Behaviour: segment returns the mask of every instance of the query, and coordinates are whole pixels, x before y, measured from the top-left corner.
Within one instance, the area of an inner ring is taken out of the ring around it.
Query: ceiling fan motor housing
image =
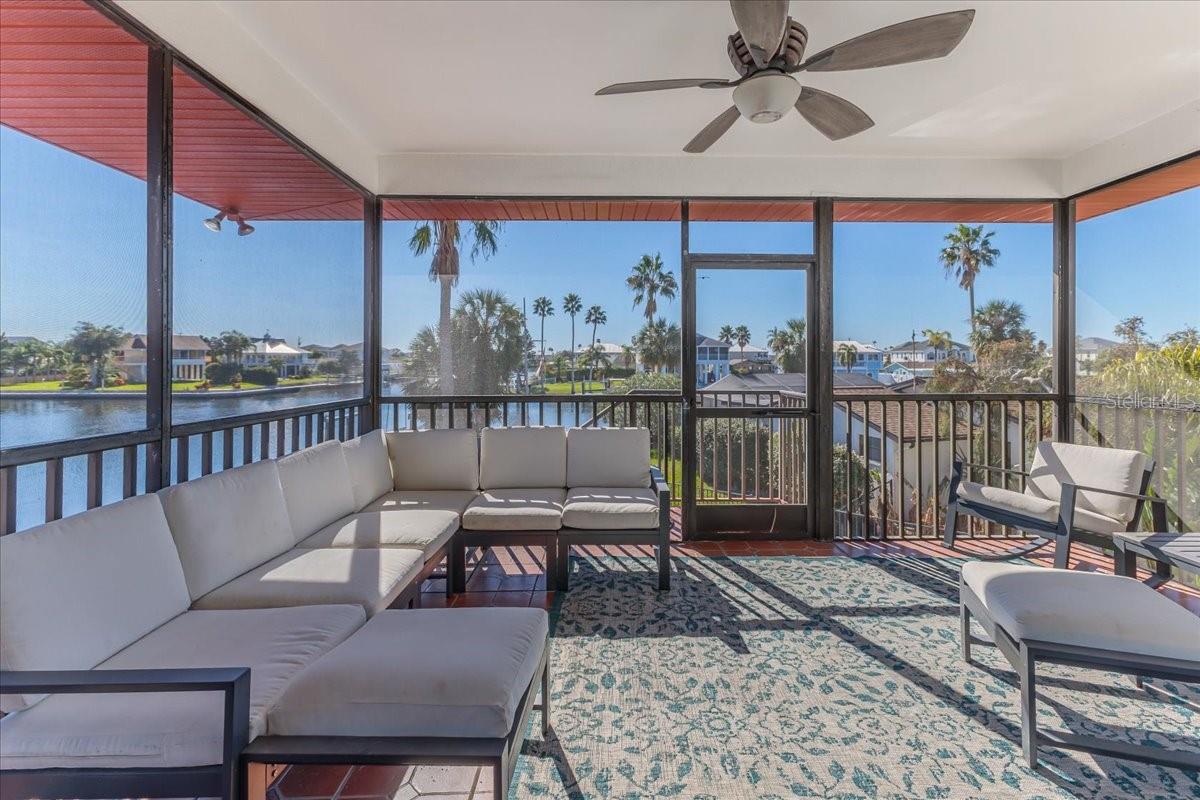
[[[788,17],[782,41],[775,55],[771,61],[770,67],[793,71],[802,63],[808,37],[807,31],[803,25]],[[747,45],[740,31],[736,31],[728,37],[727,51],[730,61],[739,74],[744,77],[758,70]]]
[[[746,80],[733,90],[733,100],[741,115],[753,122],[765,124],[777,121],[794,106],[801,93],[801,86],[794,78],[779,72],[763,72]]]

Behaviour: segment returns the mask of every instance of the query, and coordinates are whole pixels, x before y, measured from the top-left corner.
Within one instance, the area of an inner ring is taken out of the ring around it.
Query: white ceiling
[[[1153,123],[1179,109],[1200,108],[1200,2],[804,2],[793,0],[790,13],[808,28],[810,53],[869,30],[917,16],[975,6],[975,26],[947,59],[866,71],[802,75],[802,82],[843,95],[871,114],[877,126],[852,139],[831,143],[793,114],[773,126],[740,122],[704,156],[682,156],[681,146],[730,103],[727,90],[687,90],[596,98],[593,91],[610,82],[673,77],[735,77],[725,53],[725,38],[734,28],[727,2],[360,2],[249,0],[160,4],[141,0],[121,4],[299,135],[309,127],[330,149],[317,148],[377,190],[406,191],[405,172],[420,176],[422,164],[446,164],[459,154],[525,156],[487,161],[489,181],[508,165],[554,164],[556,191],[572,185],[569,155],[670,157],[672,175],[690,163],[703,173],[723,159],[763,158],[785,164],[819,164],[823,181],[837,180],[836,162],[894,164],[896,159],[1001,160],[1040,165],[1040,183],[1062,190],[1063,163],[1145,127],[1149,143],[1118,149],[1129,165],[1104,150],[1117,176],[1138,160],[1200,147],[1200,117],[1191,112],[1170,127],[1179,142],[1163,143]],[[372,175],[348,149],[365,147],[377,161]],[[578,192],[596,181],[580,173]],[[592,164],[620,165],[621,160],[578,160]],[[729,193],[754,193],[735,185]],[[772,172],[766,162],[752,171]],[[512,187],[525,186],[514,173]]]

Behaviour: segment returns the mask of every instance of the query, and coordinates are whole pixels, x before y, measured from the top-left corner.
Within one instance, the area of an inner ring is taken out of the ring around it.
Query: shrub
[[[226,385],[232,382],[233,377],[240,371],[239,365],[233,363],[219,362],[215,362],[207,365],[205,371],[205,377],[212,385]]]
[[[275,386],[278,382],[278,374],[274,369],[267,367],[251,367],[241,369],[241,381],[266,386]]]
[[[70,366],[62,383],[64,388],[85,388],[91,385],[91,378],[89,369],[85,365],[76,363]]]

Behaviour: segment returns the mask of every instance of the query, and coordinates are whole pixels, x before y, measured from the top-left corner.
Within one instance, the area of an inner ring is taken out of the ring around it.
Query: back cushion
[[[601,487],[642,488],[649,486],[650,450],[650,436],[648,428],[609,428],[605,429],[574,428],[567,430],[567,487]]]
[[[481,489],[556,487],[566,487],[566,430],[560,427],[513,427],[509,428],[485,428],[481,435],[480,484]]]
[[[227,582],[293,547],[295,543],[275,460],[267,460],[225,471],[160,490],[159,495],[178,550],[191,599],[195,600]]]
[[[475,490],[479,488],[478,439],[474,429],[446,429],[442,430],[394,432],[387,434],[388,451],[392,462],[393,483],[395,490]]]
[[[358,510],[341,441],[335,439],[296,452],[276,462],[295,542],[299,542],[317,531]]]
[[[1146,458],[1141,452],[1053,442],[1040,442],[1037,447],[1026,489],[1028,494],[1057,502],[1061,497],[1061,486],[1063,481],[1075,484],[1135,493],[1139,491]],[[1136,500],[1084,491],[1077,494],[1075,506],[1129,523],[1136,506]]]
[[[382,430],[376,429],[343,444],[343,453],[347,464],[356,510],[361,509],[377,498],[393,489],[393,476],[385,436]]]
[[[75,670],[92,668],[189,608],[190,600],[179,558],[158,496],[146,494],[0,538],[0,670]],[[41,699],[38,695],[0,697],[0,709],[9,714]]]

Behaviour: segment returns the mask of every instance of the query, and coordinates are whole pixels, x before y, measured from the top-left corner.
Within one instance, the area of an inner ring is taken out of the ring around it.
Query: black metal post
[[[381,337],[381,245],[382,234],[381,202],[375,197],[364,199],[364,271],[363,292],[364,306],[363,385],[364,397],[369,405],[364,415],[361,434],[380,427],[381,417],[380,412],[382,348]]]
[[[689,263],[690,251],[689,235],[690,217],[689,201],[681,201],[680,219],[681,267],[681,290],[683,299],[682,320],[682,334],[683,340],[681,350],[683,361],[681,366],[682,386],[682,428],[681,455],[683,463],[682,478],[682,535],[685,540],[694,538],[696,531],[696,483],[698,451],[696,440],[696,422],[693,410],[696,397],[696,365],[695,361],[696,321],[695,278]]]
[[[170,484],[171,454],[172,298],[172,56],[161,48],[152,45],[149,50],[147,84],[147,332],[146,396],[147,428],[159,438],[147,445],[146,472],[146,491],[151,492]]]
[[[1057,410],[1055,440],[1065,442],[1072,442],[1074,429],[1072,404],[1075,392],[1076,330],[1075,322],[1076,290],[1075,249],[1076,215],[1075,199],[1055,200],[1053,207],[1054,278],[1053,285],[1054,341],[1053,345],[1055,401]]]
[[[819,198],[814,205],[814,247],[816,258],[816,268],[808,304],[808,320],[809,339],[807,344],[808,400],[812,413],[806,445],[809,490],[806,498],[809,511],[810,535],[819,539],[832,539],[834,534],[832,432],[833,402],[833,345],[832,341],[833,287],[833,201],[829,198]]]

